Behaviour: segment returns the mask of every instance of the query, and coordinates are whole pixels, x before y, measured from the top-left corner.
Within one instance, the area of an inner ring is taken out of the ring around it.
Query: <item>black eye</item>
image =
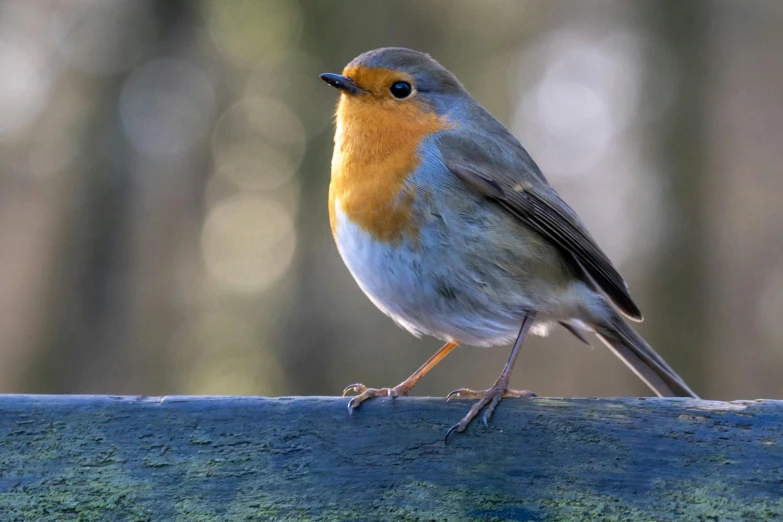
[[[403,99],[407,97],[411,94],[412,90],[411,85],[407,82],[403,81],[398,81],[393,84],[390,88],[390,92],[394,97],[399,99]]]

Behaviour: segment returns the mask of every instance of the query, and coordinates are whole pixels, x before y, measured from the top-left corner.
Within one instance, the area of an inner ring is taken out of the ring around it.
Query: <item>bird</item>
[[[328,207],[330,226],[339,254],[360,288],[375,306],[414,336],[432,336],[446,343],[406,380],[393,387],[371,388],[359,383],[348,386],[342,394],[356,393],[348,403],[349,413],[373,396],[406,396],[419,380],[460,344],[482,347],[513,345],[509,359],[496,382],[486,390],[459,388],[446,398],[478,398],[464,417],[446,432],[463,432],[482,410],[485,425],[503,397],[535,397],[533,391],[509,389],[509,378],[528,334],[544,335],[560,325],[587,344],[586,333],[593,333],[658,396],[698,398],[684,381],[625,320],[643,320],[625,281],[573,209],[560,197],[518,139],[468,92],[457,77],[428,54],[396,46],[366,51],[345,66],[341,74],[325,73],[319,77],[338,91]]]

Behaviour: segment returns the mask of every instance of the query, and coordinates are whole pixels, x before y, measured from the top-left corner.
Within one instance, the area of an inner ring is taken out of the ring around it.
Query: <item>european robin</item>
[[[485,423],[503,396],[535,396],[530,392],[507,389],[510,375],[527,332],[544,335],[558,323],[586,343],[583,331],[593,332],[659,396],[697,397],[681,378],[621,317],[639,321],[643,318],[625,282],[575,213],[557,194],[520,142],[469,94],[455,76],[427,54],[403,48],[382,48],[359,55],[339,74],[325,73],[320,78],[339,90],[328,208],[332,232],[342,258],[362,290],[379,309],[416,336],[430,335],[447,343],[405,381],[392,388],[370,388],[358,383],[345,389],[358,394],[349,403],[349,412],[371,397],[407,395],[419,380],[460,343],[484,347],[514,343],[508,362],[494,385],[486,391],[458,389],[448,395],[480,399],[449,432],[462,432],[483,408]]]

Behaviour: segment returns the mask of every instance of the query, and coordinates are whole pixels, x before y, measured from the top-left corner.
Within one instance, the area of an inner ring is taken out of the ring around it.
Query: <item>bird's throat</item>
[[[342,95],[337,111],[337,125],[332,163],[329,202],[330,219],[333,235],[338,234],[337,205],[346,218],[382,242],[399,243],[406,233],[417,239],[419,222],[412,218],[416,189],[411,177],[420,164],[419,147],[426,137],[449,126],[447,119],[426,110],[417,104]]]

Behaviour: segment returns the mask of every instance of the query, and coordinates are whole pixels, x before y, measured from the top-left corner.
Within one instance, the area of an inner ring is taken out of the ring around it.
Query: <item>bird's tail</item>
[[[600,339],[640,378],[660,397],[684,397],[699,398],[682,379],[665,361],[662,357],[658,354],[617,314],[613,314],[608,324],[595,326],[595,332]]]

